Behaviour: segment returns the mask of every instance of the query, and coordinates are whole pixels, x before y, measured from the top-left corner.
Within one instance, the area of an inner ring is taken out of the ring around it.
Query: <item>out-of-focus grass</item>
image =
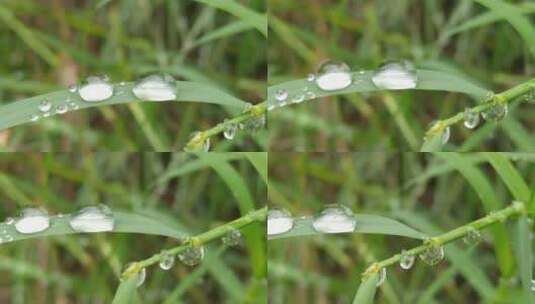
[[[259,31],[242,19],[212,6],[194,1],[152,1],[146,0],[82,1],[55,0],[45,1],[9,1],[2,1],[2,7],[11,17],[0,18],[0,100],[4,103],[52,91],[82,80],[91,75],[106,74],[115,82],[136,80],[142,76],[154,72],[166,72],[180,79],[199,82],[219,88],[243,100],[253,103],[264,100],[266,65],[266,39]],[[156,134],[164,149],[170,151],[182,148],[193,131],[205,129],[235,114],[231,109],[206,104],[169,102],[153,104],[133,104],[75,112],[0,132],[0,150],[83,150],[100,148],[110,150],[154,150],[148,135]],[[263,149],[266,143],[265,131],[255,134],[239,133],[234,141],[215,145],[218,151],[246,150],[253,151]],[[265,12],[264,0],[241,1],[244,7],[259,13]]]
[[[268,45],[269,85],[306,77],[308,73],[314,72],[320,63],[328,58],[344,61],[354,70],[377,68],[384,61],[410,59],[418,68],[449,71],[497,92],[502,91],[533,77],[535,73],[535,60],[529,50],[530,46],[506,20],[501,19],[452,34],[452,30],[490,10],[472,1],[376,1],[309,1],[307,5],[279,0],[270,0],[270,33]],[[409,150],[418,150],[425,132],[433,120],[447,118],[476,103],[470,98],[456,93],[409,91],[366,94],[351,94],[314,100],[272,111],[269,116],[270,144],[272,150],[287,151]],[[450,141],[444,150],[479,151],[534,151],[533,136],[529,130],[535,126],[531,104],[513,104],[505,120],[498,124],[484,123],[474,130],[469,130],[458,124],[453,127]],[[531,4],[513,1],[521,12],[532,21],[534,12]]]
[[[42,206],[52,214],[72,212],[87,204],[105,203],[113,209],[139,213],[156,219],[161,223],[194,234],[206,231],[265,205],[266,183],[260,176],[257,166],[262,170],[262,158],[265,154],[209,154],[218,159],[211,164],[198,155],[183,153],[66,153],[50,154],[18,153],[4,155],[0,160],[0,218],[17,215],[18,209],[25,205]],[[95,303],[110,303],[118,284],[118,277],[125,263],[144,259],[179,244],[175,239],[148,235],[108,233],[62,236],[0,244],[0,303]],[[138,289],[139,303],[237,303],[247,298],[260,303],[265,299],[265,232],[262,224],[254,224],[242,230],[244,238],[240,247],[221,250],[221,244],[214,242],[207,246],[205,261],[194,269],[178,262],[170,271],[159,270],[158,266],[147,268],[147,281]],[[214,170],[213,164],[226,167],[227,172],[234,172],[240,178],[231,178]],[[249,205],[240,205],[246,199]]]
[[[520,177],[532,187],[535,176],[535,157],[531,154],[505,154],[514,169],[497,172],[494,167],[501,158],[493,158],[493,166],[489,162],[493,155],[483,154],[458,155],[465,165],[458,168],[448,161],[448,155],[413,153],[331,153],[313,154],[271,153],[269,166],[270,182],[268,193],[270,207],[284,207],[295,216],[312,215],[327,204],[344,203],[356,213],[376,214],[396,219],[430,235],[446,232],[483,216],[489,212],[484,200],[496,201],[495,210],[506,206],[526,189],[519,184],[513,195],[509,190],[516,189],[511,182],[512,170],[518,170]],[[516,266],[514,245],[517,237],[517,226],[513,222],[494,226],[483,232],[483,241],[475,247],[469,246],[460,241],[445,246],[446,259],[435,267],[428,266],[418,260],[411,270],[405,271],[398,267],[388,267],[386,282],[379,288],[375,303],[479,303],[491,299],[508,303],[527,303],[521,294],[520,269]],[[421,244],[416,240],[401,237],[360,234],[340,234],[273,240],[268,241],[268,270],[270,303],[351,303],[361,279],[361,274],[369,265]],[[482,200],[478,194],[488,190],[471,184],[458,170],[472,170],[472,174],[481,176],[474,183],[487,183],[492,187]],[[504,175],[509,175],[508,182],[504,182]]]

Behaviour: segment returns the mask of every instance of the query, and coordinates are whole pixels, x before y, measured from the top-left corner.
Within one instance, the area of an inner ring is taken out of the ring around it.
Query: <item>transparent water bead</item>
[[[14,224],[15,220],[14,218],[10,217],[9,217],[5,219],[4,224],[9,225],[10,225]]]
[[[51,110],[52,106],[51,102],[49,100],[45,99],[40,102],[38,106],[39,111],[44,112],[42,113],[49,112]]]
[[[487,121],[496,122],[498,122],[503,119],[507,115],[508,111],[508,105],[505,103],[498,103],[485,110],[481,113],[482,117]]]
[[[144,78],[136,82],[132,90],[133,94],[138,98],[142,100],[155,101],[167,101],[176,99],[176,90],[175,79],[171,76],[167,74],[155,74]]]
[[[443,260],[444,258],[444,250],[442,246],[431,246],[419,255],[420,259],[425,263],[431,266],[433,266],[437,264]]]
[[[46,211],[42,209],[34,208],[27,208],[22,210],[21,216],[18,218],[14,224],[16,230],[20,233],[25,234],[29,234],[41,232],[49,228],[50,224],[50,218]]]
[[[163,253],[162,251],[161,256],[159,263],[159,267],[164,270],[168,270],[172,268],[174,266],[175,262],[175,256],[171,254],[164,252]]]
[[[74,93],[76,93],[78,89],[78,86],[75,84],[71,85],[68,88],[69,92]]]
[[[68,106],[63,104],[62,105],[58,105],[56,108],[56,113],[59,114],[63,114],[67,112],[68,110]]]
[[[464,126],[469,129],[474,129],[479,124],[480,120],[480,116],[478,112],[475,112],[471,110],[468,108],[466,108],[463,114]]]
[[[385,282],[386,278],[386,268],[383,267],[379,272],[378,275],[379,273],[378,282],[377,280],[376,285],[377,287],[381,285]]]
[[[293,228],[294,224],[294,220],[291,215],[287,210],[283,209],[269,209],[267,217],[267,232],[268,236],[273,235],[281,234],[287,232]]]
[[[103,101],[112,97],[113,93],[113,87],[108,81],[108,77],[103,77],[91,76],[87,78],[85,83],[79,87],[78,92],[79,96],[86,102],[98,102]]]
[[[470,245],[474,245],[480,242],[482,237],[480,231],[474,228],[470,227],[468,232],[463,238],[463,242],[466,244]]]
[[[34,122],[38,121],[40,117],[39,116],[38,114],[32,114],[30,117],[30,121]]]
[[[236,246],[240,243],[242,235],[240,231],[236,229],[233,229],[229,231],[222,239],[223,244],[224,244],[228,246]]]
[[[308,73],[306,80],[307,78],[307,81],[311,82],[315,80],[316,76],[314,74],[310,73],[309,75]]]
[[[190,140],[193,144],[185,148],[186,153],[187,152],[208,152],[210,148],[210,139],[211,138],[207,137],[203,139],[203,134],[198,131],[191,133]]]
[[[383,89],[393,90],[411,89],[417,87],[417,76],[416,71],[414,67],[410,62],[406,61],[400,62],[388,62],[380,66],[378,70],[376,71],[372,77],[372,81],[376,87]]]
[[[281,89],[280,89],[275,92],[275,98],[278,102],[282,102],[286,101],[288,97],[288,93],[287,90]]]
[[[330,60],[325,62],[320,65],[317,72],[315,76],[315,82],[317,86],[321,89],[325,91],[329,91],[340,90],[346,88],[351,85],[352,81],[352,77],[349,66],[345,62],[335,61]]]
[[[292,100],[292,103],[300,103],[304,101],[305,97],[305,95],[301,94],[296,95]]]
[[[223,133],[225,138],[229,140],[233,140],[234,139],[238,129],[238,126],[234,123],[227,123],[225,126],[224,133]]]
[[[76,213],[72,215],[69,221],[69,225],[74,231],[81,232],[86,232],[91,233],[96,232],[113,231],[115,222],[112,211],[108,207],[104,205],[97,206],[92,206],[86,207],[80,210]]]
[[[442,144],[446,144],[449,140],[451,135],[451,129],[448,125],[443,131],[441,135],[441,142]]]
[[[140,271],[135,274],[136,276],[136,286],[139,287],[145,282],[146,276],[146,268],[142,268]],[[130,263],[125,266],[125,270],[127,270],[133,266],[133,263]],[[121,280],[122,281],[123,281],[122,277]]]
[[[341,205],[329,205],[318,214],[316,216],[312,224],[314,229],[319,232],[326,233],[335,233],[354,232],[356,225],[356,220],[352,211],[348,207]]]
[[[401,268],[405,270],[411,269],[414,264],[415,260],[415,256],[408,253],[404,250],[402,250],[399,263]]]
[[[181,252],[178,256],[181,262],[189,266],[194,266],[200,263],[204,257],[204,247],[200,246],[190,246],[185,250]]]

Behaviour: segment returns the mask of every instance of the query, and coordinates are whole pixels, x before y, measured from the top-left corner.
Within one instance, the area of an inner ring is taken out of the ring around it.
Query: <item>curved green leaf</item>
[[[379,275],[376,273],[367,278],[365,281],[363,281],[359,287],[352,303],[355,304],[372,304],[374,300],[375,295],[377,288],[377,283],[379,279]]]
[[[132,303],[136,291],[137,285],[137,280],[136,276],[133,276],[121,282],[117,290],[113,300],[112,304],[128,304]]]
[[[353,233],[380,234],[401,236],[418,239],[424,239],[426,235],[402,223],[392,219],[376,215],[360,214],[355,214],[356,223],[356,227]],[[294,220],[294,227],[288,232],[267,237],[269,239],[277,239],[322,234],[314,229],[312,225],[314,218],[308,217],[306,218],[298,218]]]

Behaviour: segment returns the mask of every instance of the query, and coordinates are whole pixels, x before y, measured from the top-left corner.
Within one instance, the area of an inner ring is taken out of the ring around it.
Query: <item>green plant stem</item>
[[[521,84],[507,90],[501,93],[495,94],[493,96],[490,100],[484,103],[471,108],[469,110],[474,113],[481,113],[494,106],[500,104],[504,105],[508,104],[518,97],[528,93],[532,90],[535,90],[535,78]],[[464,112],[460,112],[453,116],[446,119],[440,120],[438,121],[426,131],[426,136],[442,133],[444,129],[463,120],[464,118]]]
[[[426,240],[423,245],[418,246],[406,251],[405,254],[416,256],[430,248],[442,246],[446,244],[462,238],[475,229],[477,230],[481,230],[495,223],[504,221],[511,217],[527,213],[527,211],[524,203],[515,201],[512,205],[499,211],[493,212],[484,217],[445,233],[435,237]],[[389,258],[373,264],[363,273],[363,281],[370,275],[378,272],[383,268],[399,263],[402,256],[401,254],[397,254]]]
[[[121,278],[127,278],[137,273],[142,269],[157,263],[161,260],[163,254],[177,255],[178,254],[193,246],[199,247],[211,241],[219,239],[224,236],[229,232],[235,229],[240,229],[254,222],[265,222],[267,215],[267,207],[253,211],[244,216],[208,231],[187,239],[183,244],[164,251],[161,253],[156,254],[144,260],[135,262],[122,273]]]
[[[219,134],[223,132],[230,126],[235,126],[252,119],[256,119],[266,114],[267,111],[266,102],[263,102],[253,106],[249,109],[238,115],[230,119],[218,124],[210,129],[203,131],[199,133],[194,137],[189,140],[184,149],[187,151],[198,151],[203,144],[205,140],[211,137]]]

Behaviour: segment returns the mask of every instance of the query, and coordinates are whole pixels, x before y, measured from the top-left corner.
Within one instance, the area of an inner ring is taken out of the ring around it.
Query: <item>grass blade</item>
[[[535,296],[531,289],[531,281],[533,278],[533,252],[531,244],[532,244],[530,237],[530,226],[528,222],[528,218],[525,214],[524,216],[520,217],[517,223],[517,228],[516,233],[517,237],[516,246],[518,265],[519,272],[523,289],[525,294],[526,294],[527,298],[531,299],[530,303],[535,303]]]
[[[137,286],[137,277],[135,276],[131,276],[131,277],[121,282],[117,290],[113,300],[112,304],[129,304],[133,302],[133,300],[136,290]]]
[[[248,159],[255,168],[262,178],[267,185],[268,182],[268,162],[267,153],[263,152],[246,152],[245,154]]]
[[[422,239],[426,237],[426,235],[402,223],[392,219],[375,215],[357,214],[355,215],[356,221],[356,228],[353,233],[380,234],[401,236],[418,239]],[[303,219],[294,219],[294,228],[286,233],[270,236],[267,239],[277,239],[322,234],[313,229],[312,225],[313,221],[313,218],[305,218]]]
[[[113,105],[141,101],[135,97],[132,92],[133,83],[127,83],[124,85],[115,85],[114,90],[115,94],[110,99],[100,102],[85,102],[77,95],[66,90],[50,93],[21,100],[0,106],[0,130],[5,129],[25,123],[30,122],[33,114],[41,114],[38,109],[39,103],[45,99],[49,100],[52,105],[51,116],[55,114],[54,109],[59,105],[65,105],[74,102],[78,109],[82,109],[107,105]],[[217,104],[223,106],[228,106],[239,109],[245,108],[245,102],[212,86],[201,83],[185,81],[177,81],[176,86],[178,102],[192,102]]]
[[[524,203],[528,203],[530,196],[531,192],[528,186],[524,180],[519,173],[511,163],[506,157],[499,153],[493,153],[485,152],[484,155],[499,175],[503,181],[509,189],[515,199]]]
[[[373,302],[377,288],[377,283],[379,279],[379,275],[376,273],[367,278],[365,281],[363,281],[359,287],[352,303],[355,304],[369,304],[373,303]]]

